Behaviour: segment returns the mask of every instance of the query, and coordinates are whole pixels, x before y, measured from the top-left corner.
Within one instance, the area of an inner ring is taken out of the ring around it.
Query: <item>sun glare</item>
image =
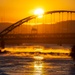
[[[44,10],[41,8],[39,8],[34,11],[34,15],[37,15],[39,17],[37,18],[42,18],[44,13]]]

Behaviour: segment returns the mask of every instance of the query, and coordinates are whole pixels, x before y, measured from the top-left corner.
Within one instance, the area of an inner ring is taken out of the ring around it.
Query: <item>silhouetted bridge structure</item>
[[[60,10],[58,11],[50,11],[46,12],[43,14],[43,18],[38,18],[38,16],[33,15],[25,18],[9,26],[2,31],[0,33],[0,39],[1,47],[4,48],[5,44],[15,44],[30,43],[43,43],[58,44],[75,44],[75,28],[74,30],[75,26],[75,11]]]

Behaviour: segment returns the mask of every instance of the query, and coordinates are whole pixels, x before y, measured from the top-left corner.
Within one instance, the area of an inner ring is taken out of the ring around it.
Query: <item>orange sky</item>
[[[63,10],[61,9],[68,10],[75,10],[74,4],[75,6],[75,0],[0,0],[0,22],[15,22],[30,15],[32,15],[34,10],[38,8],[42,8],[46,11],[59,10]]]

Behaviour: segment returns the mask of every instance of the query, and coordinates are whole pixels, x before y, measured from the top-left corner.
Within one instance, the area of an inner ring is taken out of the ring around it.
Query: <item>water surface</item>
[[[71,60],[73,59],[67,58],[50,58],[40,59],[40,60],[32,58],[33,57],[29,57],[19,56],[21,57],[17,56],[2,56],[4,55],[0,56],[0,75],[75,75],[75,68],[73,64],[75,63]]]

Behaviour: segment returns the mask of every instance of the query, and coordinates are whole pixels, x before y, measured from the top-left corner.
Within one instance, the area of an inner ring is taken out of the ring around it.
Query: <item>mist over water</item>
[[[47,44],[46,46],[47,47],[43,46],[36,45],[32,46],[12,46],[14,47],[10,46],[7,46],[4,50],[10,51],[9,52],[2,54],[0,54],[0,75],[75,75],[75,69],[73,60],[70,58],[69,54],[71,46],[69,45],[70,46],[65,45],[61,46],[55,45],[49,45],[49,48]],[[55,54],[51,54],[52,51]]]

